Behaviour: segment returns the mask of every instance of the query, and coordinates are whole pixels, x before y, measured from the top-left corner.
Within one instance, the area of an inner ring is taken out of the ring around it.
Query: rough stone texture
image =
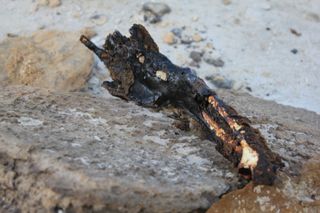
[[[184,132],[173,127],[173,120],[159,112],[154,112],[119,99],[95,97],[82,93],[57,94],[37,89],[30,89],[23,87],[1,88],[0,101],[0,187],[0,197],[4,197],[7,204],[13,205],[21,209],[27,209],[32,212],[44,209],[61,208],[69,211],[84,212],[90,209],[95,211],[134,212],[144,211],[149,212],[185,212],[198,209],[207,209],[214,200],[237,184],[236,173],[231,166],[214,148],[211,142],[201,140],[191,132]]]
[[[52,89],[60,91],[71,91],[78,90],[83,87],[87,79],[90,74],[93,63],[93,56],[78,43],[80,33],[68,32],[46,31],[39,31],[30,37],[20,37],[8,38],[1,43],[0,44],[0,80],[1,84],[21,84]]]
[[[143,4],[143,10],[145,11],[149,11],[159,16],[163,16],[163,15],[171,12],[171,10],[169,6],[167,4],[159,2],[147,2]]]
[[[142,5],[142,10],[144,13],[144,17],[145,21],[147,21],[151,23],[156,23],[161,21],[163,15],[164,15],[171,12],[171,11],[170,7],[166,4],[161,2],[147,2]]]
[[[238,191],[229,192],[237,187],[237,174],[230,164],[214,149],[214,145],[206,140],[201,140],[196,132],[186,132],[173,127],[174,120],[168,117],[168,112],[155,112],[109,96],[98,97],[83,93],[59,93],[19,86],[0,87],[0,194],[3,211],[27,210],[31,212],[45,212],[49,210],[72,212],[187,212],[208,209],[212,202],[216,202],[210,211],[224,212],[236,208],[256,211],[284,209],[294,203],[298,205],[297,210],[317,210],[319,203],[319,158],[314,157],[319,153],[320,134],[319,130],[320,116],[305,110],[279,105],[273,102],[265,101],[242,94],[236,95],[224,90],[219,93],[224,99],[243,114],[251,118],[255,126],[259,128],[265,136],[271,149],[283,156],[286,166],[279,174],[279,179],[275,187],[257,187],[253,189],[250,185]],[[277,196],[282,199],[274,199],[273,194]],[[236,193],[240,198],[231,197]],[[219,201],[222,194],[227,194]]]

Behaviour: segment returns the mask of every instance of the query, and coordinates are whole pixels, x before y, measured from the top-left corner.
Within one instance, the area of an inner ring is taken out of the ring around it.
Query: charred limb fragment
[[[217,143],[216,149],[229,160],[238,168],[240,175],[247,179],[252,179],[255,184],[265,184],[270,185],[274,183],[277,169],[282,166],[281,159],[268,148],[265,140],[257,130],[250,126],[250,121],[246,118],[241,116],[231,107],[225,104],[190,68],[179,67],[173,64],[167,57],[160,53],[157,45],[147,31],[142,25],[135,24],[131,27],[130,32],[131,36],[129,38],[116,31],[112,34],[108,35],[103,48],[99,48],[83,35],[79,40],[97,55],[104,63],[109,70],[111,75],[112,81],[106,81],[101,85],[105,88],[113,95],[129,101],[133,101],[138,104],[147,107],[153,107],[157,108],[170,104],[178,108],[184,109],[209,131],[214,134],[211,139]]]

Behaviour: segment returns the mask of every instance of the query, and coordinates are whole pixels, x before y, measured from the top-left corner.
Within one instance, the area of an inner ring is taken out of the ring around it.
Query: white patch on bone
[[[161,70],[157,70],[159,71],[156,71],[156,76],[162,80],[165,81],[167,81],[168,75],[167,77],[167,73]]]
[[[240,164],[239,164],[241,168],[247,168],[254,169],[256,167],[258,160],[258,153],[249,146],[245,140],[243,140],[240,142],[242,149],[242,155],[241,159]]]

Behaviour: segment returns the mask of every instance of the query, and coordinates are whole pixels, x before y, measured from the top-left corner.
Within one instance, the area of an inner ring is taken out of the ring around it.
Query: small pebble
[[[34,8],[33,9],[34,13],[36,11],[41,7],[48,7],[52,8],[59,7],[61,4],[61,0],[36,0],[35,3],[36,3]]]
[[[310,12],[311,13],[307,13],[306,16],[307,19],[315,22],[320,22],[320,16],[318,14]]]
[[[251,87],[247,86],[244,88],[250,92],[252,92],[252,91]]]
[[[222,3],[225,5],[230,5],[231,4],[231,0],[222,0]]]
[[[207,58],[206,57],[205,62],[212,65],[216,67],[223,67],[225,63],[224,62],[222,59],[218,58],[217,59],[213,58]]]
[[[42,25],[38,27],[39,30],[43,30],[46,29],[46,25]]]
[[[302,35],[302,34],[294,29],[290,28],[290,32],[295,35],[299,37]]]
[[[152,13],[147,11],[148,12],[145,12],[143,17],[144,21],[148,22],[152,24],[154,24],[160,22],[161,22],[161,17],[158,16]]]
[[[200,66],[198,62],[195,62],[194,60],[192,61],[188,64],[191,68],[192,67],[200,68]]]
[[[18,37],[18,35],[13,33],[7,33],[7,37],[14,38],[14,37]]]
[[[167,4],[159,2],[147,2],[143,4],[142,10],[144,13],[144,20],[149,22],[151,23],[155,23],[160,22],[163,15],[171,12],[171,9]]]
[[[159,2],[147,2],[143,4],[143,11],[148,11],[153,13],[159,16],[163,16],[163,15],[171,12],[171,9],[167,4]]]
[[[171,31],[176,37],[181,38],[182,33],[182,29],[180,28],[173,28]]]
[[[205,47],[209,49],[214,49],[214,47],[212,43],[207,43]]]
[[[201,61],[201,60],[203,53],[196,51],[192,51],[189,56],[190,56],[190,57],[193,61],[197,62],[197,63]]]
[[[98,25],[102,25],[106,23],[107,21],[107,17],[104,15],[95,15],[91,17],[90,16],[90,20],[95,24]]]
[[[182,34],[181,39],[181,43],[184,44],[191,44],[193,41],[192,37],[189,36],[185,34]]]
[[[38,6],[48,6],[49,2],[48,0],[37,0],[36,3]]]
[[[175,38],[175,36],[172,32],[168,32],[163,38],[164,42],[170,45],[175,44],[177,42]]]
[[[217,88],[227,89],[231,89],[234,83],[234,81],[227,79],[222,76],[217,75],[219,76],[208,76],[204,78],[214,84]]]
[[[54,8],[52,7],[57,7],[61,5],[61,0],[49,0],[49,5],[48,3],[49,7]]]
[[[294,54],[297,54],[298,52],[298,50],[294,48],[295,49],[293,49],[290,51]]]
[[[201,37],[202,36],[197,33],[193,35],[192,38],[194,42],[199,42],[203,40],[203,38]]]

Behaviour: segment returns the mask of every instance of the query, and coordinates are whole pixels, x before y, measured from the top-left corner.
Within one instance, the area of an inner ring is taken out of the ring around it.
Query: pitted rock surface
[[[237,181],[236,172],[232,167],[214,148],[213,144],[209,141],[200,139],[191,133],[183,131],[173,127],[173,120],[160,112],[155,112],[112,97],[106,98],[96,97],[81,93],[54,93],[47,91],[22,87],[8,87],[1,89],[0,102],[0,123],[1,177],[0,181],[1,191],[1,197],[5,197],[8,201],[22,209],[29,209],[33,211],[57,208],[86,212],[86,207],[95,211],[105,211],[138,212],[142,210],[149,212],[183,212],[199,209],[205,209],[222,194],[235,186]]]
[[[41,30],[36,32],[32,36],[26,37],[19,37],[7,38],[0,43],[0,82],[2,85],[7,84],[19,84],[45,88],[60,91],[77,91],[85,87],[87,81],[90,75],[93,65],[93,56],[78,44],[78,39],[81,32],[71,32],[51,31]],[[83,33],[87,34],[84,30]]]
[[[315,210],[319,202],[318,167],[316,155],[320,152],[319,115],[305,110],[279,105],[273,102],[265,101],[243,94],[234,94],[227,91],[220,91],[219,95],[244,115],[249,117],[266,138],[271,149],[282,156],[286,166],[279,174],[279,179],[275,186],[254,188],[249,185],[242,190],[249,190],[248,194],[235,190],[238,184],[237,173],[230,163],[215,150],[213,143],[202,139],[192,131],[186,132],[173,127],[174,120],[170,118],[168,112],[156,112],[110,96],[94,96],[84,93],[61,93],[21,86],[1,87],[0,100],[0,190],[2,211],[11,212],[27,210],[33,212],[61,211],[70,212],[189,212],[207,210],[213,202],[212,211],[233,210],[235,199],[239,200],[238,210],[245,209],[275,210],[285,208],[293,203],[299,205],[296,209]],[[254,203],[249,192],[256,193]],[[279,200],[271,196],[276,192]],[[235,198],[234,193],[240,194]],[[248,206],[248,203],[256,206]]]

